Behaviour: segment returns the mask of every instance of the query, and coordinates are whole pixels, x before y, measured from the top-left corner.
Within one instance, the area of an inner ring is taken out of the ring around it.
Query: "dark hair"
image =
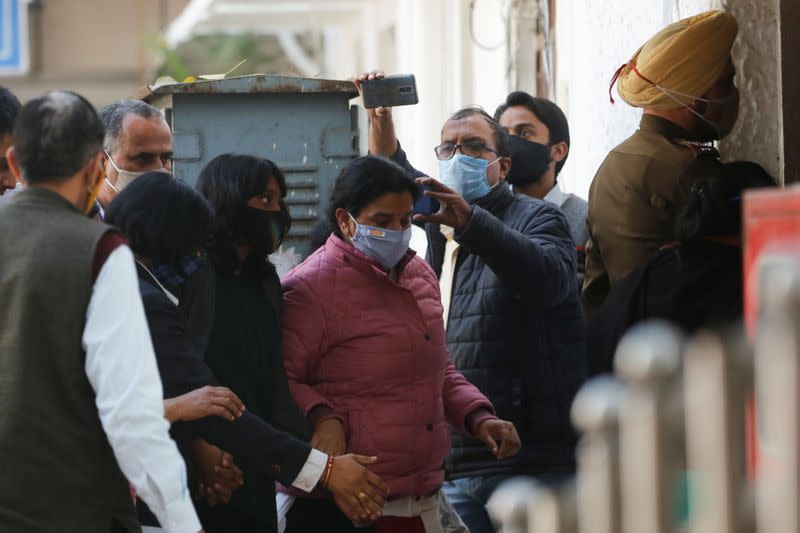
[[[461,120],[476,115],[481,117],[488,122],[494,132],[497,155],[504,157],[508,157],[511,155],[508,137],[508,133],[503,129],[497,121],[489,115],[486,111],[479,107],[468,107],[457,111],[450,116],[444,124],[456,120]]]
[[[570,135],[568,121],[562,110],[553,101],[538,97],[534,97],[523,91],[514,91],[508,95],[505,101],[495,111],[494,117],[497,122],[509,107],[521,106],[530,110],[540,121],[546,125],[549,131],[548,145],[552,145],[563,142],[570,147]],[[569,153],[564,159],[556,164],[555,173],[557,177],[566,162]]]
[[[13,137],[16,156],[24,178],[30,183],[34,184],[71,176],[80,170],[102,147],[104,129],[92,105],[80,95],[65,91],[53,91],[30,101],[22,107],[16,121]]]
[[[253,197],[264,193],[270,177],[274,177],[281,191],[280,208],[288,214],[289,210],[284,199],[287,193],[287,187],[284,175],[275,163],[262,157],[227,153],[214,157],[201,171],[195,188],[210,203],[214,217],[212,228],[213,233],[211,256],[215,263],[228,271],[234,269],[237,261],[234,250],[234,229],[239,222],[248,200]]]
[[[741,198],[744,191],[751,188],[770,187],[776,186],[775,180],[758,164],[750,162],[733,162],[722,165],[718,174],[694,183],[691,189],[689,200],[676,219],[676,239],[682,242],[705,236],[732,236],[739,235],[741,231]]]
[[[148,172],[137,178],[121,191],[111,203],[105,214],[105,222],[117,227],[129,242],[132,250],[137,254],[165,264],[177,265],[180,259],[207,245],[210,229],[211,211],[207,202],[189,186],[163,172]]]
[[[13,132],[14,125],[21,108],[21,104],[17,97],[6,87],[0,86],[0,135],[5,135]]]
[[[106,131],[103,144],[103,148],[110,154],[115,153],[118,147],[118,142],[121,135],[123,122],[126,116],[130,114],[148,119],[164,118],[160,111],[148,104],[140,100],[129,99],[125,99],[111,103],[100,110],[99,115]]]
[[[332,232],[342,237],[335,215],[337,208],[343,208],[355,217],[359,216],[361,210],[385,194],[409,192],[415,203],[420,196],[420,190],[413,178],[407,171],[389,159],[369,155],[356,158],[342,169],[335,182],[328,206],[327,217],[321,221],[313,232],[314,240],[312,250],[321,245]]]

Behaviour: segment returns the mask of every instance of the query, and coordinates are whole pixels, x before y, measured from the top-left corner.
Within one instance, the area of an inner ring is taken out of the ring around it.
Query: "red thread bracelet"
[[[328,486],[329,481],[333,468],[334,456],[329,454],[324,479],[322,485],[326,489]]]

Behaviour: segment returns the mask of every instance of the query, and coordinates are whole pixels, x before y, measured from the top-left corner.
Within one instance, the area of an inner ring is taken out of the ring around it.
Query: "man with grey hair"
[[[112,103],[100,110],[99,117],[105,128],[103,146],[105,158],[104,164],[106,175],[93,210],[102,220],[106,209],[118,194],[135,179],[148,172],[161,170],[171,173],[173,152],[171,131],[161,112],[143,101],[126,98]],[[180,300],[179,307],[188,319],[190,334],[199,355],[203,354],[211,329],[215,299],[213,266],[203,257],[184,257],[180,262],[181,271],[177,271],[175,266],[154,261],[150,268]],[[225,501],[231,497],[229,491],[237,487],[232,484],[226,485],[234,468],[229,465],[221,450],[215,449],[216,464],[201,463],[199,458],[195,460],[195,469],[204,472],[216,472],[213,476],[202,480],[212,491],[202,495],[209,501]],[[172,284],[165,280],[182,280],[181,284]],[[213,455],[209,453],[203,458],[207,460]],[[206,444],[209,451],[214,447]]]
[[[187,489],[185,464],[169,434],[164,414],[162,387],[140,295],[133,255],[118,231],[86,217],[103,182],[103,126],[90,103],[75,93],[56,91],[30,101],[19,111],[7,160],[12,173],[27,186],[0,210],[0,300],[4,306],[0,318],[0,456],[6,458],[0,478],[0,531],[140,531],[129,490],[129,480],[168,532],[195,533],[202,530]]]
[[[161,170],[171,171],[173,151],[171,131],[161,112],[143,101],[128,99],[117,101],[103,108],[98,115],[105,128],[105,134],[103,146],[106,157],[105,166],[106,178],[98,197],[101,217],[104,210],[122,189],[137,177],[146,172]]]

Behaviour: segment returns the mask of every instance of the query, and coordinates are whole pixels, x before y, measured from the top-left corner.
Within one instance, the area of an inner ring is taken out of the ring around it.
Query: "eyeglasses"
[[[499,155],[495,150],[488,147],[483,143],[479,141],[469,141],[461,144],[456,144],[445,142],[434,148],[435,153],[438,160],[449,160],[455,155],[456,150],[460,149],[462,154],[471,157],[480,158],[484,152],[489,151]]]

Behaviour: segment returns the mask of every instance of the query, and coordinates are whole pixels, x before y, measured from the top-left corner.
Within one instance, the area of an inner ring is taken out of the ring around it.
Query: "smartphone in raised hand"
[[[372,80],[365,80],[361,82],[362,94],[364,107],[368,109],[380,107],[394,107],[406,105],[413,105],[418,103],[418,98],[414,74],[408,74],[406,75],[394,75]]]

